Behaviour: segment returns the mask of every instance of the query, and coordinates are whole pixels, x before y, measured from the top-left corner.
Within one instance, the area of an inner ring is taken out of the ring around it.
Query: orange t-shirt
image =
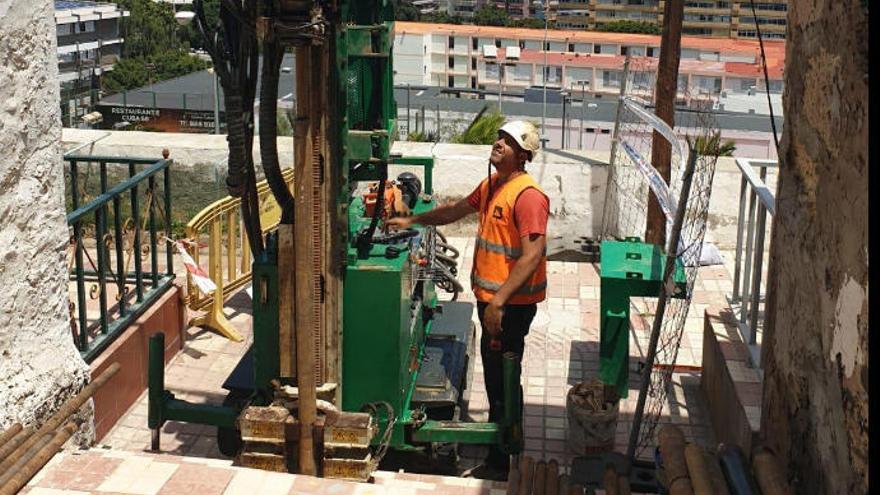
[[[549,213],[549,200],[544,194],[533,188],[528,188],[522,192],[516,201],[514,208],[514,221],[520,236],[523,237],[534,234],[541,235],[546,235],[546,230]],[[480,208],[481,200],[481,193],[479,184],[476,189],[467,198],[469,204],[477,210]],[[493,196],[498,191],[493,188]]]

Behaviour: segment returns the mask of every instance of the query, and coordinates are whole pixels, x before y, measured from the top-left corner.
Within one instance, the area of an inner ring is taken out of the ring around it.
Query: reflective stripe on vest
[[[479,277],[475,274],[472,273],[471,280],[474,285],[487,290],[495,292],[499,290],[502,284],[497,283],[486,280]],[[536,285],[524,285],[514,293],[516,294],[536,294],[546,290],[547,284],[546,279],[544,281]]]
[[[514,218],[514,206],[519,195],[527,189],[533,188],[546,195],[532,178],[525,173],[512,178],[500,186],[492,199],[488,197],[488,189],[489,179],[485,179],[480,186],[481,195],[480,222],[474,250],[474,266],[471,276],[471,285],[478,300],[486,302],[490,300],[508,278],[514,265],[523,254],[522,242]],[[537,268],[530,278],[508,299],[507,304],[529,304],[539,302],[545,299],[546,285],[546,247]]]

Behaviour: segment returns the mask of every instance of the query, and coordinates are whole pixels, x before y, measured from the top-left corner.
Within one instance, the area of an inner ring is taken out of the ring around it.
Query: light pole
[[[548,30],[548,5],[543,3],[542,0],[541,4],[544,10],[544,20],[545,22],[544,37],[542,48],[544,51],[544,59],[542,80],[543,88],[542,120],[542,135],[546,132],[545,128],[546,116],[547,94],[547,75],[549,71],[547,64],[548,60],[548,48],[547,44]],[[547,139],[543,137],[542,142],[542,148],[545,148]]]

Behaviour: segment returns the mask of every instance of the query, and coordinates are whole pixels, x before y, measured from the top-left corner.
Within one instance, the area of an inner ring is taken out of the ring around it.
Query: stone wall
[[[783,159],[779,180],[776,223],[771,251],[768,328],[764,337],[765,396],[761,421],[765,442],[779,454],[798,493],[867,493],[868,455],[868,276],[867,265],[868,161],[868,2],[851,0],[841,1],[791,0],[789,4],[784,103],[786,120],[781,152]]]
[[[17,421],[28,424],[44,420],[58,409],[65,400],[84,386],[88,379],[88,369],[74,347],[68,315],[67,258],[68,231],[65,216],[63,175],[60,166],[61,128],[53,3],[49,0],[0,0],[0,150],[0,244],[0,367],[0,428]]]

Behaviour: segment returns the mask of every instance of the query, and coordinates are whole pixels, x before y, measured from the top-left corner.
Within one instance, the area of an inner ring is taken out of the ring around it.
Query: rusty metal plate
[[[323,474],[325,478],[340,479],[344,480],[364,482],[369,480],[371,473],[371,457],[368,453],[364,459],[342,459],[332,458],[323,460]]]
[[[242,436],[252,439],[260,439],[278,441],[284,442],[285,437],[285,424],[290,416],[289,412],[286,408],[273,406],[263,407],[252,406],[245,409],[240,416],[238,421]]]
[[[287,472],[287,465],[285,456],[272,454],[256,453],[242,453],[240,456],[240,464],[244,467],[277,472]]]

